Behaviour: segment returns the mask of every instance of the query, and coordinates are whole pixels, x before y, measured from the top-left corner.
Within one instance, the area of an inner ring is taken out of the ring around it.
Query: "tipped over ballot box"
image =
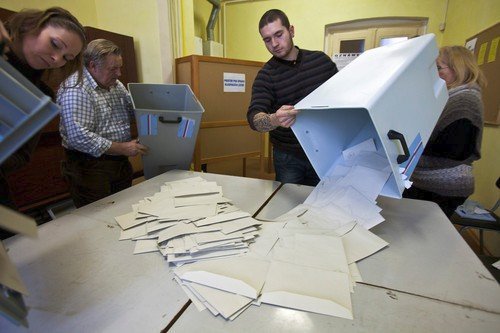
[[[132,98],[132,103],[134,108],[140,142],[149,148],[148,154],[142,157],[145,178],[148,179],[173,169],[189,170],[200,125],[202,113],[204,109],[188,85],[182,84],[159,84],[129,83],[128,88]]]
[[[43,93],[32,83],[0,56],[0,164],[12,154],[34,135],[39,131],[53,118],[59,113],[59,109],[57,105],[52,102],[51,98]]]
[[[438,48],[433,34],[427,34],[410,40],[366,51],[335,75],[298,103],[295,108],[301,110],[292,128],[317,173],[322,180],[333,175],[339,175],[339,170],[349,158],[349,149],[372,139],[374,144],[373,151],[379,158],[374,159],[370,157],[363,160],[364,167],[379,163],[380,159],[386,162],[386,166],[378,164],[377,168],[390,168],[391,174],[383,185],[379,195],[400,198],[405,188],[405,183],[411,175],[439,117],[448,99],[448,94],[445,82],[439,78],[435,62],[438,55]]]

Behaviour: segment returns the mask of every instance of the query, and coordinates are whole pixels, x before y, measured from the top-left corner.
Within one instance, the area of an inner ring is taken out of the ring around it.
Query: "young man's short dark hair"
[[[288,18],[284,12],[278,9],[271,9],[264,13],[259,22],[259,33],[262,28],[268,24],[280,19],[283,26],[289,29],[290,27],[289,19]]]

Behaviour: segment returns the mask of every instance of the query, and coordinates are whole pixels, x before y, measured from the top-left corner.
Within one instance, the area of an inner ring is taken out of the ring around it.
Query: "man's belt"
[[[89,154],[75,150],[65,148],[65,152],[68,159],[76,160],[93,161],[97,160],[102,161],[124,161],[128,160],[128,157],[123,155],[112,155],[104,154],[98,157],[95,157]]]

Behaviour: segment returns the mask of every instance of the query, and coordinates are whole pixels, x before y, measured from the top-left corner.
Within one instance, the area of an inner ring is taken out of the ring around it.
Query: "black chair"
[[[500,258],[484,255],[484,243],[483,234],[484,230],[491,231],[500,231],[500,219],[495,213],[500,204],[500,197],[491,209],[487,210],[494,219],[494,221],[490,221],[482,219],[478,219],[469,217],[462,217],[455,211],[450,218],[451,222],[459,227],[459,231],[460,235],[464,230],[471,228],[477,228],[479,232],[479,257],[488,269],[495,277],[500,282],[500,271],[493,267],[492,268],[492,263],[496,262]],[[496,187],[500,189],[500,176],[496,182]]]

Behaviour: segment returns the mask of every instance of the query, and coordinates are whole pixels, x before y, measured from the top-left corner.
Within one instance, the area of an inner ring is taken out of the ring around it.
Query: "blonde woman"
[[[433,131],[422,156],[412,176],[413,186],[404,192],[404,197],[432,201],[437,203],[448,217],[452,215],[456,208],[466,200],[474,191],[474,179],[472,171],[472,163],[481,157],[480,153],[483,127],[483,105],[481,97],[481,89],[485,86],[486,82],[483,74],[479,68],[472,53],[463,46],[448,46],[440,49],[439,55],[436,62],[439,76],[446,82],[449,94],[449,99]]]

